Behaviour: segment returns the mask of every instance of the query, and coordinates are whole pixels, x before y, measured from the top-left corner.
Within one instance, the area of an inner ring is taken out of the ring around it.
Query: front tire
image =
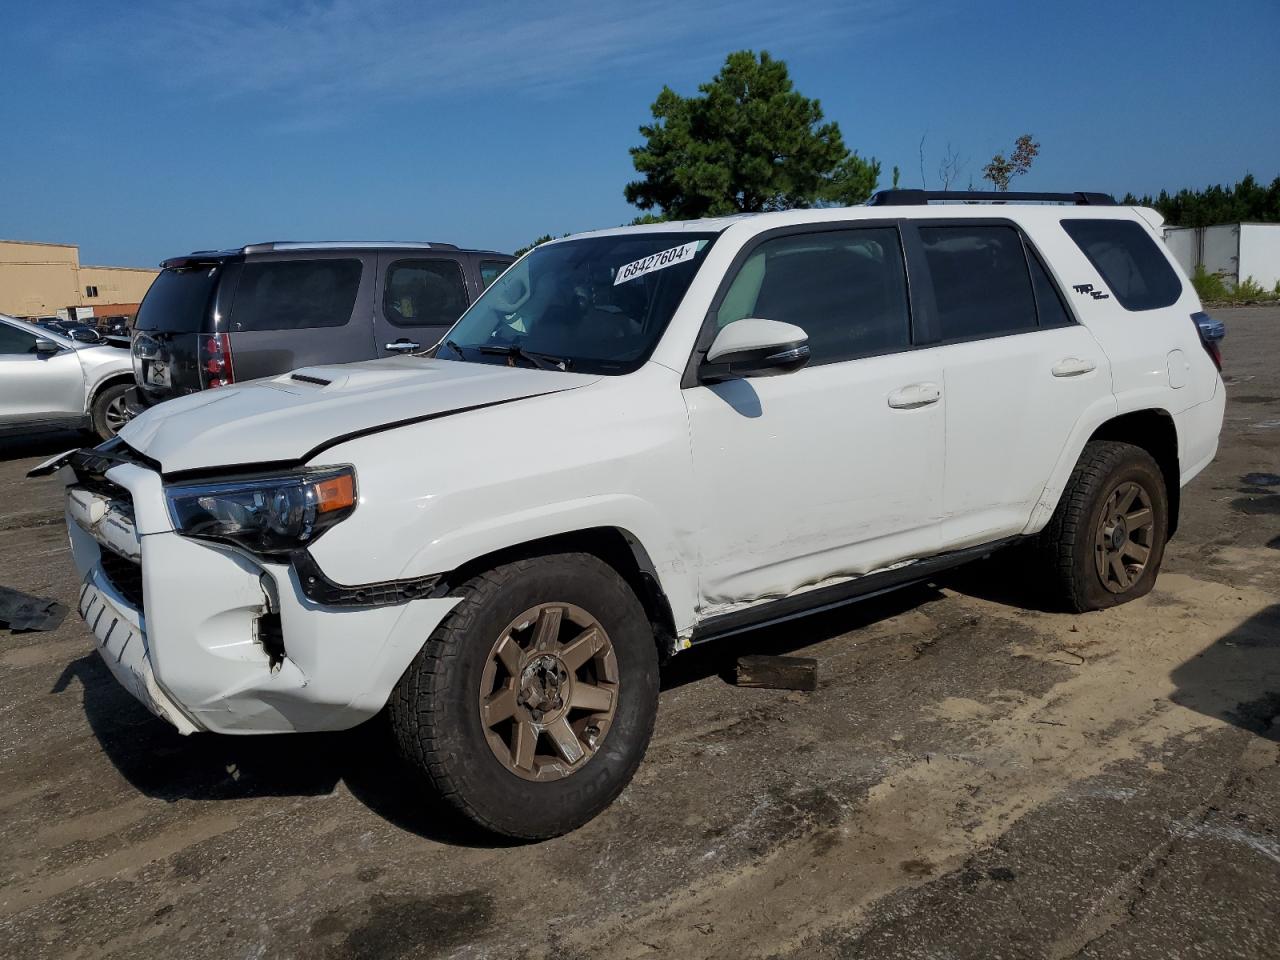
[[[100,390],[94,400],[91,412],[91,423],[93,432],[102,440],[110,440],[128,421],[128,413],[125,404],[125,396],[129,389],[129,384],[111,384]]]
[[[645,610],[623,579],[604,562],[589,554],[563,553],[515,561],[477,575],[452,592],[462,600],[434,632],[399,683],[389,703],[390,719],[402,754],[425,775],[432,787],[471,820],[494,833],[528,840],[559,836],[589,821],[611,803],[631,779],[647,748],[656,714],[659,681],[656,643]]]
[[[1112,441],[1097,441],[1087,444],[1069,480],[1051,520],[1040,536],[1040,548],[1049,570],[1054,598],[1069,611],[1080,612],[1102,609],[1137,599],[1150,591],[1157,577],[1167,540],[1168,522],[1168,497],[1161,469],[1148,452],[1131,444]]]

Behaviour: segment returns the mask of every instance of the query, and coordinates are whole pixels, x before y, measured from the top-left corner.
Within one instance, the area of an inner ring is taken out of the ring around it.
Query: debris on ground
[[[760,655],[748,655],[739,658],[736,665],[735,684],[742,687],[783,689],[813,691],[817,689],[817,661],[812,658]]]
[[[46,631],[55,630],[62,622],[68,611],[67,607],[58,601],[32,596],[0,585],[0,625],[7,626],[12,632],[27,631]]]

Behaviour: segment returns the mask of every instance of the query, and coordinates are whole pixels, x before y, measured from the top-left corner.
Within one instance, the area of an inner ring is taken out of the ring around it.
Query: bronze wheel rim
[[[572,604],[549,602],[527,609],[505,628],[491,647],[481,679],[478,702],[481,722],[491,750],[507,770],[523,779],[541,781],[562,779],[582,769],[605,741],[616,712],[619,684],[617,663],[611,640],[599,621],[586,611]]]
[[[1128,481],[1118,485],[1105,501],[1095,534],[1095,565],[1103,586],[1112,593],[1122,593],[1129,589],[1140,579],[1146,568],[1154,542],[1155,525],[1150,494],[1136,482]]]

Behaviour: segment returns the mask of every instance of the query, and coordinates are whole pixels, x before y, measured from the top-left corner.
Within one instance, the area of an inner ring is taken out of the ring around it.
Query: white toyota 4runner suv
[[[1139,598],[1151,588],[1178,517],[1179,490],[1214,457],[1226,398],[1198,299],[1157,236],[1158,215],[1091,194],[967,195],[891,191],[862,208],[807,210],[599,231],[541,245],[507,269],[428,355],[319,367],[179,398],[146,411],[106,444],[49,461],[45,473],[65,465],[68,532],[83,584],[79,606],[109,668],[135,696],[179,730],[240,734],[348,729],[387,708],[402,751],[436,790],[481,826],[513,837],[544,838],[575,828],[606,808],[637,770],[655,722],[661,660],[694,644],[900,586],[1018,540],[1037,545],[1044,577],[1068,610],[1087,611]]]

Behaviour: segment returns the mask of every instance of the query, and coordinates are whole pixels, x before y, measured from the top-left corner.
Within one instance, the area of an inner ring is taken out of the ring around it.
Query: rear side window
[[[1098,271],[1117,301],[1127,310],[1136,311],[1155,309],[1171,305],[1181,296],[1182,286],[1178,277],[1151,237],[1142,226],[1131,220],[1076,219],[1060,221],[1064,229]]]
[[[949,341],[997,336],[1035,329],[1037,325],[1036,304],[1020,234],[1010,226],[958,225],[922,225],[918,228],[935,294],[940,340]]]
[[[36,352],[36,336],[26,331],[4,324],[0,324],[0,355],[32,354]]]
[[[140,305],[134,329],[145,331],[160,331],[176,333],[197,333],[211,328],[206,326],[211,298],[222,268],[210,265],[179,270],[165,268],[153,282]]]
[[[480,272],[482,288],[486,288],[505,271],[510,263],[495,261],[481,261],[480,266]]]
[[[420,260],[399,260],[388,266],[384,284],[383,301],[384,315],[389,322],[400,326],[452,325],[469,305],[464,279],[460,266],[456,261],[447,259],[424,259]]]
[[[235,331],[285,330],[341,326],[349,321],[358,291],[362,269],[359,259],[319,259],[310,260],[267,261],[247,262],[243,268],[232,308],[230,330]]]
[[[812,366],[905,349],[910,345],[910,325],[905,270],[896,227],[843,230],[781,237],[764,242],[750,254],[733,280],[716,315],[718,328],[748,316],[795,324],[807,332]]]

